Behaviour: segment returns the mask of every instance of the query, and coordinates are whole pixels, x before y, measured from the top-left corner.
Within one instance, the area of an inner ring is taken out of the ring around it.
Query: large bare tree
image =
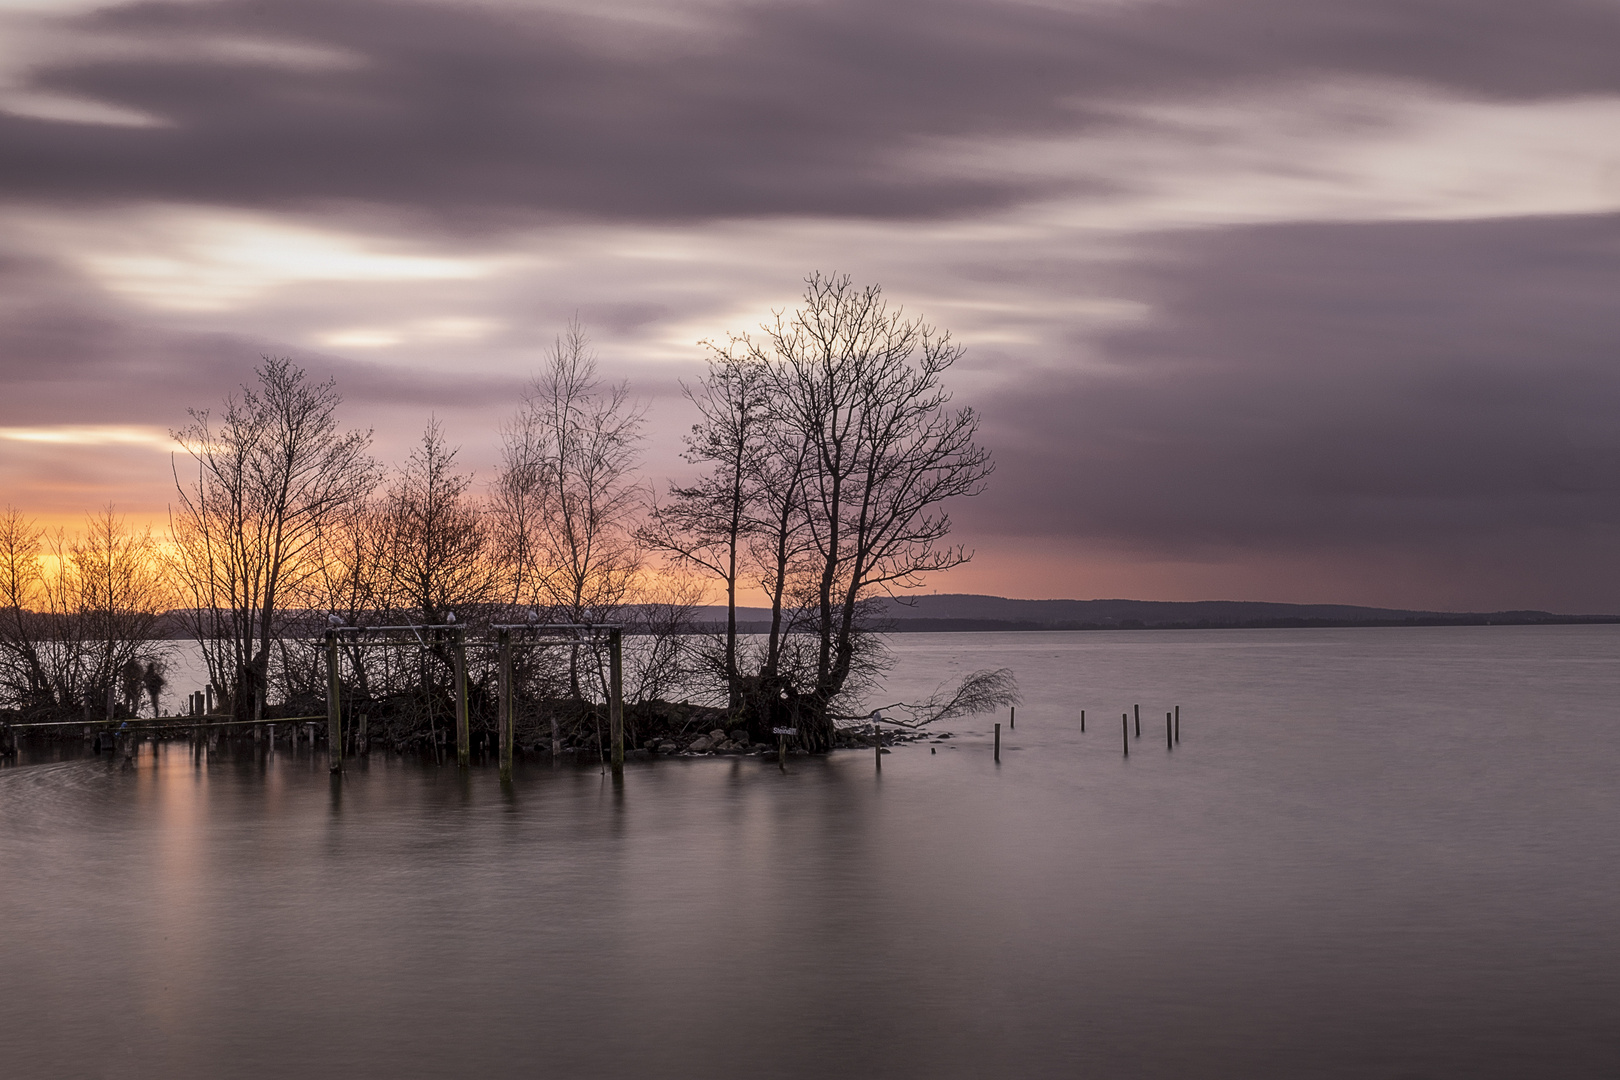
[[[797,718],[802,742],[815,751],[831,746],[834,699],[859,687],[879,658],[865,634],[875,599],[919,586],[925,576],[967,562],[970,553],[948,542],[951,523],[944,506],[950,499],[979,493],[992,467],[988,453],[974,442],[979,420],[971,409],[954,408],[941,380],[963,351],[944,333],[887,305],[878,286],[856,287],[850,277],[808,277],[802,305],[764,325],[761,337],[736,337],[701,387],[700,422],[689,445],[710,471],[696,486],[675,489],[661,520],[667,534],[658,545],[722,578],[734,594],[737,573],[714,556],[734,553],[739,533],[747,536],[751,567],[772,606],[772,621],[757,675],[743,680],[728,670],[734,688],[741,682],[755,725],[775,721],[784,709]],[[746,398],[737,392],[733,367],[758,383]]]
[[[332,380],[317,384],[286,358],[266,358],[256,372],[257,384],[227,398],[217,421],[207,410],[191,410],[192,424],[175,434],[196,468],[185,480],[175,465],[178,504],[171,516],[177,570],[187,590],[190,628],[202,648],[212,681],[238,719],[262,717],[270,662],[283,602],[318,570],[321,533],[340,511],[376,486],[379,469],[368,453],[370,432],[340,429],[336,415],[341,399]]]

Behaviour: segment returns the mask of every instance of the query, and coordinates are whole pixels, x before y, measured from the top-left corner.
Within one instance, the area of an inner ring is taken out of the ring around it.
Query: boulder
[[[676,744],[672,742],[662,742],[656,748],[659,753],[668,754],[672,754],[676,752],[678,748]]]
[[[725,741],[727,738],[726,732],[722,729],[717,728],[709,732],[708,736],[713,743],[719,743]]]
[[[730,738],[733,742],[744,746],[748,745],[749,741],[746,730],[738,728],[730,733]]]
[[[708,736],[700,736],[687,746],[688,752],[699,753],[708,752],[714,745],[714,740]]]

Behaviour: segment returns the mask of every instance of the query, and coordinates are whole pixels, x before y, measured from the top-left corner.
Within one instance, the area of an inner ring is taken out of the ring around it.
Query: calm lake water
[[[104,759],[24,763],[0,771],[0,1072],[9,1077],[1591,1077],[1620,1075],[1620,627],[1461,628],[899,636],[888,697],[912,696],[965,669],[1014,667],[1026,697],[995,765],[988,716],[955,721],[945,743],[895,749],[877,775],[869,751],[775,765],[732,758],[630,764],[621,789],[592,769],[526,767],[505,793],[489,766],[466,774],[377,754],[333,785],[319,756],[224,751],[200,763],[176,743],[124,770]],[[1122,758],[1120,714],[1141,703],[1142,736]],[[1163,713],[1182,705],[1182,742],[1166,752]]]

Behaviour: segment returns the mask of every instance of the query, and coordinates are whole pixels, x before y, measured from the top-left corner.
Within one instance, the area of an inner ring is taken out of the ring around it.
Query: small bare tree
[[[51,710],[58,706],[58,684],[49,653],[51,635],[47,617],[40,612],[45,585],[42,559],[46,532],[19,511],[9,506],[0,512],[0,695],[7,705],[32,712]]]
[[[733,339],[725,350],[709,342],[709,367],[696,389],[683,384],[683,392],[703,417],[686,436],[685,460],[709,468],[693,485],[671,487],[668,500],[654,507],[639,535],[645,546],[672,556],[678,564],[719,578],[725,591],[727,615],[722,647],[722,663],[730,710],[741,707],[743,692],[738,656],[737,601],[739,581],[746,570],[747,546],[757,524],[752,517],[756,503],[764,496],[759,487],[769,472],[762,455],[769,436],[769,371]]]
[[[88,680],[94,691],[106,697],[108,717],[112,717],[114,693],[119,691],[132,714],[139,706],[141,672],[145,663],[156,657],[155,637],[171,596],[159,553],[149,529],[133,530],[110,506],[87,520],[85,533],[68,544],[66,551],[69,573],[60,580],[68,595],[62,606],[74,612],[82,622]]]
[[[504,432],[503,462],[494,487],[499,540],[514,583],[507,592],[514,604],[545,611],[556,621],[595,625],[615,620],[635,584],[642,563],[633,525],[645,501],[635,476],[643,414],[630,403],[627,385],[602,385],[586,335],[573,323],[555,345],[515,419]],[[569,665],[569,688],[576,699],[583,697],[577,648]]]

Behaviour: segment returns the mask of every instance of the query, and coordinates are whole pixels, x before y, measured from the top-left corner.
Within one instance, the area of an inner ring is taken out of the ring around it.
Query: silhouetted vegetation
[[[46,534],[14,510],[0,518],[0,694],[10,707],[60,715],[92,700],[133,715],[146,695],[156,711],[165,680],[158,625],[167,609],[201,649],[221,710],[245,721],[321,712],[327,684],[321,634],[331,626],[414,627],[386,648],[342,642],[345,707],[388,743],[439,742],[453,719],[453,655],[447,626],[471,632],[467,676],[475,731],[493,728],[497,675],[482,633],[498,622],[625,626],[627,723],[633,743],[719,728],[732,741],[769,741],[772,726],[795,726],[805,748],[829,749],[845,703],[870,687],[887,667],[874,598],[898,595],[971,556],[948,542],[947,500],[980,492],[991,468],[972,409],[953,407],[942,379],[962,352],[946,334],[887,305],[879,288],[814,274],[797,309],[710,349],[707,373],[686,394],[699,413],[685,451],[699,475],[657,497],[639,473],[642,415],[625,385],[604,383],[582,327],[568,326],[503,429],[500,467],[482,490],[434,419],[404,464],[390,471],[370,456],[370,435],[339,424],[340,393],[285,359],[264,359],[254,382],[177,433],[176,499],[165,549],[106,510],[77,538]],[[523,652],[517,664],[519,739],[599,746],[601,704],[608,696],[604,658],[583,643]],[[917,721],[1013,699],[1006,673],[979,673],[915,711]],[[756,591],[769,598],[770,626],[755,636],[738,632],[738,595]],[[723,593],[729,616],[723,632],[702,634],[694,616],[710,589]]]

